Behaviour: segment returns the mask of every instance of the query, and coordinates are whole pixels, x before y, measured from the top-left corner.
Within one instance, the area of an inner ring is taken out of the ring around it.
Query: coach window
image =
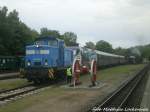
[[[6,61],[4,58],[2,63],[5,63]]]

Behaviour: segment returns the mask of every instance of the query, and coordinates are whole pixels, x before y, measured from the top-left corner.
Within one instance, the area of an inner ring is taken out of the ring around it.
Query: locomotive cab
[[[38,79],[40,80],[43,79],[53,79],[54,77],[54,70],[60,68],[64,68],[72,64],[72,54],[71,50],[65,48],[63,40],[57,39],[53,37],[43,37],[41,38],[37,38],[33,45],[26,46],[25,66],[26,76],[26,77],[28,80],[32,80],[34,81]]]
[[[41,37],[43,38],[39,38],[35,41],[34,45],[28,46],[26,48],[26,67],[55,67],[59,65],[60,66],[62,66],[63,60],[63,56],[59,54],[64,51],[64,42],[61,40],[55,39],[57,38],[49,37]]]

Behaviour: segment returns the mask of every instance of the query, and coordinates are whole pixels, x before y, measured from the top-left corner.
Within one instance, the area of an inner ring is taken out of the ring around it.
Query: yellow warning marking
[[[53,69],[49,69],[48,72],[48,74],[50,78],[54,78],[54,73]]]

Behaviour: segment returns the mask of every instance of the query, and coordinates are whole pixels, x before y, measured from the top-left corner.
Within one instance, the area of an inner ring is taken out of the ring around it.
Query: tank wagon
[[[24,73],[24,77],[26,77],[29,81],[33,81],[37,83],[44,81],[48,79],[54,79],[57,77],[61,77],[63,73],[67,67],[72,65],[73,59],[73,51],[65,47],[64,42],[63,40],[58,39],[48,36],[50,37],[45,37],[37,38],[34,43],[33,45],[26,46],[25,66]],[[57,73],[61,70],[61,74]]]

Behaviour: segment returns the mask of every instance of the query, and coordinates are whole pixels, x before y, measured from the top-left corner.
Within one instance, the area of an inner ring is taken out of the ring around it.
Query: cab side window
[[[49,47],[50,46],[54,46],[57,47],[58,45],[58,44],[57,40],[51,40],[49,41],[48,42]]]

